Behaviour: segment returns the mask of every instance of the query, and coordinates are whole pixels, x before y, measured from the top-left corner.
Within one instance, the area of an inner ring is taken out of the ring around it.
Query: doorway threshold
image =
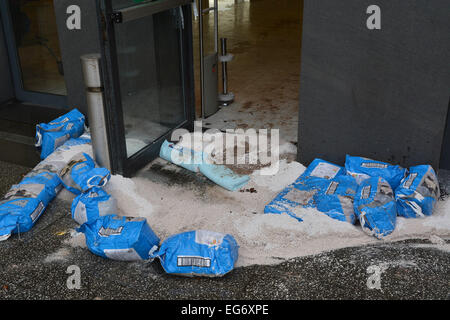
[[[40,160],[39,153],[34,145],[35,139],[36,125],[43,122],[49,122],[54,119],[65,113],[66,110],[31,104],[16,102],[10,102],[0,106],[0,150],[3,150],[0,154],[0,160],[28,167],[33,167],[38,164]]]

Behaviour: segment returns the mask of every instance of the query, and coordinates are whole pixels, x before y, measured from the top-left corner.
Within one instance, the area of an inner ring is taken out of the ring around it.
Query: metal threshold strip
[[[122,23],[138,19],[161,12],[172,8],[188,4],[194,0],[159,0],[157,1],[151,2],[122,9],[114,11],[111,15],[111,19],[116,23]]]

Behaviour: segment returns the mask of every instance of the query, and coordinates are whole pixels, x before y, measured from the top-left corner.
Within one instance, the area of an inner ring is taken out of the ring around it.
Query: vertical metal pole
[[[88,117],[94,158],[97,164],[111,171],[111,163],[106,125],[105,108],[104,103],[103,84],[100,69],[100,54],[89,54],[81,56],[82,71],[85,83],[88,109]]]
[[[204,87],[204,56],[203,35],[203,7],[202,0],[198,0],[199,6],[199,43],[200,49],[199,47],[200,57],[200,82],[201,104],[201,116],[203,120],[205,117],[205,107],[204,102],[205,104]]]
[[[222,64],[222,71],[223,89],[223,93],[225,96],[228,92],[227,85],[227,62],[223,61]],[[222,56],[226,56],[227,54],[227,39],[225,38],[221,38],[221,52]]]
[[[218,0],[214,0],[214,33],[215,49],[215,53],[218,54],[219,47],[218,28]]]

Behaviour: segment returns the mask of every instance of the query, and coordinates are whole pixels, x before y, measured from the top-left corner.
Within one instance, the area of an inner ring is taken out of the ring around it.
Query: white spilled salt
[[[423,222],[424,226],[428,226],[433,228],[435,229],[450,230],[450,199],[447,199],[447,201],[439,201],[436,205],[435,209],[435,213],[431,216],[425,218]]]
[[[300,163],[281,160],[279,172],[274,176],[263,176],[255,172],[251,175],[251,179],[244,189],[254,188],[255,192],[231,192],[215,185],[208,185],[201,194],[189,184],[183,185],[169,185],[139,176],[129,179],[114,175],[105,190],[117,198],[120,214],[127,216],[139,216],[147,218],[149,224],[162,241],[172,235],[187,231],[202,229],[232,234],[240,246],[237,266],[246,266],[254,264],[274,264],[293,258],[351,246],[380,243],[377,239],[364,233],[359,226],[335,220],[314,209],[296,208],[294,212],[305,221],[301,222],[287,215],[264,214],[264,207],[285,187],[296,180],[305,169]],[[445,238],[450,237],[449,216],[449,201],[439,202],[433,216],[422,219],[409,219],[399,218],[396,230],[382,241],[387,242],[413,238],[429,239],[431,234]],[[157,159],[159,165],[172,166],[163,160]]]
[[[55,252],[49,255],[44,259],[44,263],[61,262],[67,261],[70,255],[70,250],[67,248],[60,248]]]
[[[255,171],[252,175],[252,179],[257,186],[267,188],[273,191],[280,191],[292,183],[304,172],[306,168],[301,164],[295,161],[288,164],[287,160],[280,160],[278,173],[274,175],[262,175],[260,170]]]
[[[279,153],[282,154],[296,154],[297,152],[297,147],[293,144],[288,142],[284,142],[286,143],[281,144],[279,148]]]
[[[241,191],[231,192],[216,185],[206,185],[201,192],[191,184],[177,185],[160,182],[156,179],[151,180],[139,174],[131,180],[115,174],[104,189],[117,200],[119,214],[126,216],[147,218],[148,223],[162,241],[173,234],[200,229],[231,234],[237,241],[240,247],[237,266],[246,266],[254,264],[276,264],[288,259],[346,247],[416,238],[429,239],[433,236],[450,239],[450,201],[439,201],[433,215],[422,219],[412,219],[398,218],[396,231],[381,241],[363,232],[360,226],[355,226],[348,223],[335,220],[314,209],[296,208],[294,213],[305,221],[301,222],[287,215],[264,214],[264,207],[282,190],[297,179],[307,169],[299,162],[283,160],[279,161],[279,171],[273,175],[261,175],[261,171],[256,171],[251,174],[249,183]],[[73,232],[65,243],[73,247],[86,247],[84,234]],[[158,159],[153,162],[176,174],[183,169],[164,160]],[[280,148],[281,154],[293,153],[297,150],[293,144],[284,143]]]
[[[68,245],[75,248],[78,247],[84,248],[88,246],[86,246],[85,236],[84,234],[75,230],[72,230],[70,234],[70,238],[69,238],[64,241],[64,244]]]
[[[118,204],[119,214],[136,217],[143,217],[141,216],[149,217],[152,212],[152,206],[150,202],[144,197],[140,195],[137,189],[135,182],[131,179],[122,177],[118,175],[113,175],[105,188],[105,191],[116,199]]]

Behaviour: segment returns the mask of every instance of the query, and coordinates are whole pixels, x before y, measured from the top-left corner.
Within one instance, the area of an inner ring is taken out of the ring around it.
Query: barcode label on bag
[[[43,203],[41,201],[38,206],[33,212],[30,216],[33,222],[33,223],[39,218],[42,213],[44,209],[45,208]]]
[[[178,256],[177,259],[177,266],[180,267],[192,266],[193,267],[200,267],[209,268],[211,265],[211,260],[212,259],[208,258],[193,256]]]
[[[384,169],[388,167],[388,165],[386,164],[377,163],[373,162],[365,162],[361,164],[361,167],[368,168],[375,168]]]
[[[103,237],[108,237],[114,235],[120,235],[123,229],[123,227],[115,228],[117,229],[110,228],[106,228],[102,227],[99,231],[98,234]]]

